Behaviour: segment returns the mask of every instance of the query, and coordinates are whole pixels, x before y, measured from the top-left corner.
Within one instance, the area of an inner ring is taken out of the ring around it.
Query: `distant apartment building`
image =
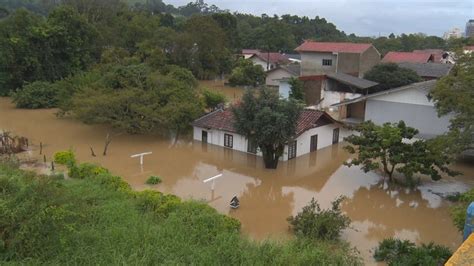
[[[474,37],[474,19],[470,19],[466,24],[465,35],[467,37]]]
[[[453,38],[461,38],[463,35],[460,29],[458,28],[454,28],[444,33],[443,38],[446,40]]]

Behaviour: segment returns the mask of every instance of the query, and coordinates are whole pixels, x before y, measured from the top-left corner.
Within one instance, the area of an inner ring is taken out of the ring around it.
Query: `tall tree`
[[[301,111],[301,107],[296,101],[280,99],[279,95],[275,92],[267,88],[263,88],[256,93],[252,90],[247,90],[243,96],[241,102],[233,108],[233,113],[235,118],[235,122],[234,126],[238,133],[244,135],[250,141],[254,142],[262,151],[265,168],[276,169],[280,158],[283,154],[285,145],[295,136],[297,120]]]
[[[396,63],[386,63],[384,64],[375,65],[372,69],[365,73],[364,78],[365,79],[377,82],[380,84],[376,87],[380,90],[384,90],[398,87],[410,84],[416,82],[423,81],[414,70],[399,67]]]

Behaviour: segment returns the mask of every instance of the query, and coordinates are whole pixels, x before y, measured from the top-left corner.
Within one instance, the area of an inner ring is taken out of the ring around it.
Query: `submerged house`
[[[402,120],[409,126],[418,129],[420,138],[431,138],[446,133],[450,124],[450,115],[438,117],[434,102],[427,97],[436,84],[436,80],[429,80],[383,91],[363,96],[332,105],[339,108],[340,119],[344,122],[352,124],[356,124],[370,120],[376,124],[380,125],[389,122],[394,123]]]
[[[340,142],[345,137],[349,135],[349,131],[325,112],[312,109],[304,109],[298,118],[295,138],[286,145],[285,144],[284,153],[280,160],[286,161],[297,157]],[[250,141],[244,136],[237,133],[234,128],[234,118],[231,109],[219,109],[196,120],[192,123],[193,127],[193,138],[204,143],[208,143],[243,152],[254,154],[261,156],[261,153],[254,143]]]

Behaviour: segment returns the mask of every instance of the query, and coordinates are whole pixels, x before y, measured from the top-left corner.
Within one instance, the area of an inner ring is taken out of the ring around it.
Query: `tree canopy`
[[[439,115],[453,115],[451,122],[451,135],[456,139],[458,144],[462,147],[474,147],[474,53],[470,53],[460,55],[457,63],[450,72],[448,76],[444,77],[438,81],[435,88],[430,94],[435,102]]]
[[[280,99],[278,93],[267,88],[263,88],[256,93],[248,88],[243,96],[241,102],[232,108],[235,119],[234,127],[239,134],[246,136],[247,139],[255,144],[262,152],[266,168],[276,168],[280,158],[283,154],[285,145],[295,136],[297,120],[301,110],[301,106],[295,101],[291,99],[288,100]]]
[[[230,85],[235,86],[251,86],[255,87],[264,84],[266,75],[264,70],[261,65],[254,65],[251,60],[245,59],[241,59],[237,64],[237,65],[232,71],[229,77],[229,81]]]
[[[364,75],[364,79],[365,79],[380,83],[377,87],[378,90],[384,90],[399,87],[413,83],[423,81],[414,70],[403,68],[394,63],[385,63],[376,65]]]
[[[451,175],[457,174],[448,168],[448,164],[453,160],[452,156],[438,140],[428,140],[414,139],[418,132],[416,129],[409,127],[402,121],[393,124],[387,123],[380,126],[369,121],[363,123],[356,127],[356,131],[360,134],[348,136],[345,140],[350,144],[344,148],[351,154],[356,154],[356,158],[352,159],[347,165],[361,165],[362,171],[367,172],[382,168],[383,172],[389,177],[389,181],[393,181],[393,176],[396,171],[405,177],[407,184],[412,184],[413,178],[415,174],[421,174],[429,176],[434,180],[440,180],[442,172]]]

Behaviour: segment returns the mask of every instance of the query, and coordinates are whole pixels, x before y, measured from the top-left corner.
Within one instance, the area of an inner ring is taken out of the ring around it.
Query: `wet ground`
[[[204,200],[216,209],[239,219],[244,233],[256,239],[289,237],[287,217],[295,214],[314,197],[324,207],[330,207],[330,202],[342,194],[347,197],[342,209],[352,218],[352,228],[345,231],[342,237],[360,250],[367,262],[371,263],[371,251],[380,240],[389,237],[398,237],[420,242],[432,241],[449,246],[454,250],[461,244],[461,235],[454,226],[449,215],[449,203],[437,194],[456,191],[464,191],[474,186],[474,168],[470,166],[455,166],[465,175],[434,182],[425,179],[422,185],[414,190],[391,188],[385,185],[381,177],[375,173],[364,173],[355,167],[349,168],[342,165],[350,156],[342,150],[342,144],[320,150],[314,153],[286,162],[281,162],[276,170],[265,170],[261,159],[251,155],[197,142],[187,138],[177,141],[165,139],[155,136],[129,135],[112,130],[104,126],[89,126],[68,118],[56,118],[53,110],[26,110],[14,109],[7,98],[0,98],[0,128],[12,131],[16,134],[28,137],[33,144],[28,156],[42,160],[39,154],[39,143],[43,142],[43,151],[49,160],[56,151],[72,148],[80,161],[96,162],[108,168],[114,173],[124,177],[136,190],[155,189],[182,197]],[[145,185],[145,180],[152,175],[163,176],[163,183],[155,186]],[[112,139],[107,156],[101,156],[106,134],[111,133]],[[241,207],[236,210],[229,209],[229,201],[234,196],[239,196]],[[154,152],[144,158],[144,165],[140,167],[139,160],[129,156],[144,152]],[[202,183],[205,179],[221,173],[222,177],[216,180],[214,192],[211,183]],[[91,157],[90,146],[94,149],[98,157]]]

